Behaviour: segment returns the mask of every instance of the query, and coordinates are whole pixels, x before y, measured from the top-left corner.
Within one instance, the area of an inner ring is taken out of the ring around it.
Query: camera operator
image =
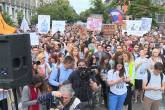
[[[101,82],[100,71],[100,67],[98,63],[97,64],[97,59],[100,59],[98,58],[97,58],[95,54],[93,54],[90,58],[90,62],[89,60],[88,65],[91,69],[91,71],[94,71],[96,75],[95,76],[95,77],[97,81],[98,91],[94,92],[93,93],[92,101],[93,105],[93,107],[97,110],[98,110],[98,109],[100,105],[99,101],[100,102],[101,89],[101,85],[100,80]]]
[[[37,102],[41,103],[42,105],[46,105],[50,107],[51,108],[62,110],[73,110],[77,107],[76,106],[80,104],[80,100],[76,97],[74,96],[74,92],[72,88],[71,89],[70,85],[63,85],[60,89],[59,91],[55,91],[49,92],[38,97]]]
[[[70,81],[70,85],[71,85],[75,93],[74,97],[75,96],[78,97],[81,101],[82,102],[86,105],[90,103],[91,105],[92,95],[92,90],[96,92],[97,90],[98,92],[98,87],[96,83],[96,79],[94,74],[92,77],[88,76],[92,73],[90,72],[89,72],[85,70],[86,71],[82,70],[80,71],[81,68],[83,68],[87,69],[87,64],[85,60],[84,59],[80,59],[79,61],[78,59],[77,66],[77,70],[71,73],[68,79]]]

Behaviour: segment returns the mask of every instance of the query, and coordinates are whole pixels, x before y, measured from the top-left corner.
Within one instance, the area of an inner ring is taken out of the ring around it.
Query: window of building
[[[158,18],[157,22],[164,22],[164,14],[158,14]]]
[[[14,8],[12,8],[12,18],[15,18],[14,13],[15,15],[14,11]]]

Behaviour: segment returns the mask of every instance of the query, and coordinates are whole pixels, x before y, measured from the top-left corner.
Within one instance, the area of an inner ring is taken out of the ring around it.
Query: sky
[[[70,1],[70,5],[73,6],[77,13],[79,14],[82,12],[80,11],[85,11],[85,10],[90,8],[91,6],[89,1],[91,0],[68,0]],[[104,1],[106,0],[102,0]]]

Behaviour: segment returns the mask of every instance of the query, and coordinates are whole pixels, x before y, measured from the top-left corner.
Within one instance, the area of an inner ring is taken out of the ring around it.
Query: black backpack
[[[151,78],[151,74],[149,70],[147,70],[147,78],[148,80],[146,86],[149,84]],[[162,88],[163,75],[163,73],[160,73],[161,81],[161,86]],[[145,90],[144,90],[143,94],[143,98],[144,98]]]

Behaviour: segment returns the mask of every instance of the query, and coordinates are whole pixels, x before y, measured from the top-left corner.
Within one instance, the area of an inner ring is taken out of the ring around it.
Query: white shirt
[[[120,82],[122,83],[118,83],[112,86],[110,86],[110,91],[115,94],[118,95],[122,95],[126,93],[127,91],[127,87],[125,86],[127,86],[125,82]],[[113,69],[108,71],[107,81],[115,81],[119,79],[120,78],[119,75],[119,71],[112,72],[115,70]],[[124,73],[124,77],[126,78],[130,76],[126,73]]]
[[[151,77],[150,81],[147,86],[148,87],[158,87],[156,88],[161,89],[161,79],[160,74],[158,75],[154,74],[151,70],[150,73],[151,71]],[[159,91],[149,90],[145,90],[145,94],[144,95],[149,98],[153,100],[158,100],[162,99],[162,91],[158,90]],[[147,83],[148,82],[148,78],[147,73],[144,75],[143,82]],[[165,82],[165,76],[163,75],[164,76],[163,79],[162,83]]]
[[[139,65],[139,66],[135,73],[135,79],[137,79],[142,80],[144,76],[144,74],[148,71],[144,69],[146,68],[144,67],[149,67],[149,61],[148,63],[149,60],[147,58],[143,59],[139,57],[139,59],[138,57],[135,61],[135,67],[142,61],[143,61],[141,65]]]
[[[43,71],[45,72],[46,76],[45,80],[46,79],[48,79],[49,75],[47,69],[45,69],[45,65],[43,63],[42,65],[38,65],[41,66]],[[50,64],[47,63],[48,68],[51,70],[48,65]]]
[[[50,61],[48,59],[50,54],[47,53],[49,52],[44,51],[45,56],[46,58],[45,57],[45,62],[48,63]]]

